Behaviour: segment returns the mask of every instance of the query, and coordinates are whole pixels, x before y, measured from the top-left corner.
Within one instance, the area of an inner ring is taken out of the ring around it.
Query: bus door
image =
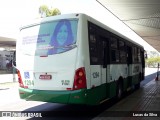
[[[109,46],[107,39],[103,37],[104,38],[101,37],[100,53],[101,63],[101,76],[102,74],[101,79],[101,84],[105,84],[107,81],[107,68],[108,58],[109,60],[108,55],[109,57],[108,52],[108,44]]]
[[[97,52],[95,51],[94,55],[97,54],[98,62],[95,64],[91,65],[91,85],[92,87],[101,85],[107,82],[107,58],[108,60],[107,56],[108,57],[107,53],[108,51],[108,46],[107,48],[108,43],[105,37],[99,37],[97,45]],[[94,58],[92,56],[91,61],[93,61],[92,59]],[[95,45],[94,48],[96,48]]]
[[[105,85],[107,82],[107,64],[109,60],[109,48],[108,50],[109,46],[109,43],[107,39],[108,38],[102,37],[101,36],[100,42],[100,46],[99,44],[100,50],[99,48],[100,51],[100,55],[99,53],[100,57],[100,61],[101,65],[100,64],[101,74],[101,85],[103,85],[103,87],[101,87],[102,94],[101,95],[101,99],[103,100],[107,98],[107,86]]]

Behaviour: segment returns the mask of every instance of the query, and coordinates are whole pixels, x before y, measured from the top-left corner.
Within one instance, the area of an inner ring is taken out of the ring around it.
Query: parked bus
[[[16,67],[18,72],[19,92],[20,98],[31,101],[40,101],[56,103],[77,104],[98,105],[114,97],[121,98],[123,93],[133,88],[140,88],[140,83],[144,78],[144,48],[135,42],[96,20],[84,14],[67,14],[65,15],[59,15],[45,18],[24,26],[20,30],[20,38],[17,42],[16,51]]]

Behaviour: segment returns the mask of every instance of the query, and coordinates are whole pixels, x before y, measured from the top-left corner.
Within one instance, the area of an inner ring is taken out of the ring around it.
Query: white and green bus
[[[144,78],[144,48],[138,44],[94,19],[84,14],[67,14],[65,15],[60,15],[44,18],[22,27],[20,30],[20,37],[17,41],[16,52],[16,65],[19,84],[19,94],[21,99],[32,101],[40,101],[56,103],[77,104],[97,105],[114,97],[121,98],[123,93],[134,87],[139,89],[140,83]]]

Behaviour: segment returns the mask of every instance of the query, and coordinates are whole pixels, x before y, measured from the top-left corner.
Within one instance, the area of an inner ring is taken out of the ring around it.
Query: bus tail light
[[[76,90],[86,88],[86,78],[85,71],[84,67],[77,69],[75,73],[74,79],[73,90]]]
[[[24,88],[24,86],[21,75],[19,70],[17,70],[18,78],[19,86],[23,88]]]

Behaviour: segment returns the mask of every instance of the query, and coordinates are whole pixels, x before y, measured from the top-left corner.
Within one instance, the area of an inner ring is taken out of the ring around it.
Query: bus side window
[[[120,56],[120,62],[122,63],[126,63],[127,60],[126,55],[126,47],[125,43],[121,40],[119,40],[119,44]]]
[[[111,37],[111,48],[116,49],[118,48],[117,43],[117,39],[113,37],[112,39]]]
[[[96,31],[95,27],[94,27],[91,25],[89,25],[89,45],[90,57],[90,61],[91,65],[97,65],[99,60],[98,57],[98,47],[97,42]]]
[[[118,46],[117,39],[113,37],[111,39],[111,44],[110,42],[111,46],[111,62],[116,63],[120,61],[119,59],[120,55],[118,50]]]
[[[92,34],[90,34],[90,58],[91,64],[96,64],[98,61],[98,56],[97,51],[98,53],[96,42],[96,36]]]
[[[111,52],[111,61],[114,62],[119,62],[119,51],[117,50],[112,49]]]
[[[136,63],[138,62],[138,51],[137,47],[133,47],[132,49],[133,57],[133,62]]]
[[[141,62],[141,52],[139,48],[138,51],[138,62]]]
[[[132,47],[128,45],[127,45],[126,49],[127,55],[127,62],[128,66],[130,64],[132,64]]]
[[[120,62],[125,63],[126,61],[126,52],[124,51],[120,51]]]

